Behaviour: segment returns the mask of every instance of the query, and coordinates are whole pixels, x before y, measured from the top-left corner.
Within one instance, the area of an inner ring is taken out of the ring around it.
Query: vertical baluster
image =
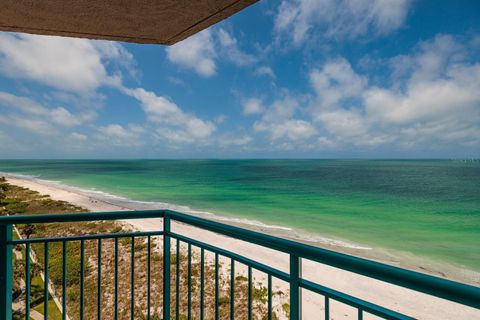
[[[363,320],[363,310],[362,309],[358,309],[358,320]]]
[[[329,320],[330,316],[329,311],[329,297],[325,296],[325,303],[324,301],[325,305],[325,320]]]
[[[62,242],[63,249],[62,247],[63,257],[62,263],[63,261],[62,272],[63,270],[62,279],[62,320],[66,320],[67,310],[66,300],[67,296],[67,278],[67,243],[64,239]]]
[[[48,308],[49,294],[48,290],[49,276],[49,247],[49,242],[45,242],[44,245],[44,320],[48,320]]]
[[[219,258],[218,253],[215,253],[215,319],[218,320],[219,318]]]
[[[200,320],[204,320],[204,250],[205,249],[201,248],[201,253],[200,266],[201,268],[200,273]]]
[[[268,320],[272,320],[272,277],[269,273],[268,276]]]
[[[251,266],[248,266],[248,319],[251,320],[252,320],[252,270]]]
[[[102,257],[101,253],[102,249],[102,239],[100,238],[98,239],[97,258],[97,320],[101,320],[101,316],[102,292],[101,286],[102,274],[101,276],[102,268]]]
[[[147,253],[147,320],[150,320],[150,303],[151,287],[150,283],[151,277],[151,238],[152,237],[148,236],[147,241],[148,246]]]
[[[12,254],[13,246],[10,242],[12,239],[12,230],[13,228],[11,224],[0,225],[0,320],[12,320],[12,287],[13,281]]]
[[[301,258],[295,255],[291,254],[290,257],[290,320],[298,320],[302,318],[301,311],[302,313],[302,308],[301,304],[302,300],[301,295],[300,281],[302,268],[301,263]]]
[[[131,320],[135,319],[134,318],[135,308],[135,237],[131,237],[131,295],[130,299],[131,303]]]
[[[191,245],[189,242],[188,247],[188,291],[187,295],[188,299],[188,311],[187,315],[188,320],[191,320],[191,298],[192,282],[192,278],[191,280],[192,275],[192,271],[191,254]]]
[[[81,245],[80,252],[80,319],[83,320],[84,318],[84,277],[85,271],[84,267],[85,255],[85,244],[84,240],[81,240],[80,245]]]
[[[163,287],[164,291],[163,300],[163,319],[170,319],[170,259],[170,238],[171,226],[169,217],[165,216],[163,220],[163,233],[164,231],[163,240],[164,241],[163,246],[164,251],[163,258],[163,264],[164,280]]]
[[[114,319],[117,320],[118,318],[118,238],[115,238],[114,251],[115,251],[114,256]]]
[[[176,282],[175,286],[176,292],[176,299],[175,304],[176,302],[175,308],[176,308],[175,312],[175,316],[176,320],[179,320],[180,296],[180,242],[177,238],[176,241]]]
[[[26,250],[25,259],[26,263],[25,267],[26,277],[25,281],[26,283],[26,287],[25,296],[26,294],[25,311],[26,319],[30,319],[30,281],[31,283],[30,276],[31,278],[30,271],[30,243],[26,243]]]
[[[231,259],[230,286],[230,319],[233,320],[234,320],[235,316],[234,317],[235,307],[235,262],[233,258]]]

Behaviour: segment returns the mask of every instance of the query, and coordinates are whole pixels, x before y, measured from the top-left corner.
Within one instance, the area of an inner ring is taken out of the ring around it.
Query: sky
[[[480,158],[480,1],[394,0],[262,0],[239,13],[173,46],[149,45],[0,32],[0,158]]]

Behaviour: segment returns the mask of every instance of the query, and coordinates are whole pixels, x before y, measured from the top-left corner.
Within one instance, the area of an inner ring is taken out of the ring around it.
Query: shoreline
[[[54,193],[63,192],[64,196],[73,195],[90,198],[90,203],[76,198],[74,201],[81,201],[82,206],[91,211],[147,210],[152,209],[168,209],[243,228],[310,245],[388,264],[452,280],[480,286],[480,272],[450,262],[433,260],[408,253],[380,247],[371,247],[345,239],[324,236],[299,229],[276,225],[241,217],[237,218],[231,216],[219,215],[209,211],[194,209],[186,205],[157,201],[145,201],[135,200],[98,190],[68,185],[62,182],[42,179],[35,176],[4,172],[0,172],[0,176],[15,180],[22,184],[28,182],[36,184],[43,188],[51,188]],[[61,197],[57,200],[69,201]]]
[[[48,186],[88,197],[102,203],[127,210],[168,209],[216,221],[271,234],[275,236],[286,237],[292,240],[301,242],[315,246],[326,247],[338,250],[340,247],[350,251],[348,253],[361,252],[367,250],[372,250],[372,248],[349,240],[332,237],[328,237],[294,228],[267,223],[247,218],[220,215],[209,211],[194,209],[187,205],[176,204],[167,202],[155,201],[145,201],[135,200],[98,190],[94,188],[90,189],[68,185],[58,181],[47,180],[32,176],[4,172],[0,172],[0,176],[4,176],[7,178],[35,182],[44,186]]]
[[[454,318],[459,314],[470,315],[466,318],[480,317],[480,311],[453,303],[443,302],[439,299],[399,287],[316,263],[305,261],[303,269],[305,278],[316,280],[324,285],[364,299],[371,302],[423,319]],[[36,178],[23,177],[13,174],[1,174],[5,176],[9,183],[37,191],[42,194],[48,194],[52,199],[66,201],[78,206],[84,207],[91,211],[119,211],[136,209],[103,198],[99,195],[95,197],[94,190],[90,193],[83,193],[74,187],[70,188],[58,183],[43,181]],[[207,243],[241,254],[247,257],[261,262],[283,271],[288,271],[288,255],[213,233],[177,223],[172,223],[172,230]],[[313,318],[321,311],[324,301],[317,295],[306,293],[304,297],[304,313],[307,319]],[[161,228],[161,219],[145,219],[122,221],[142,231],[149,231]],[[339,303],[332,303],[331,311],[338,310],[338,315],[343,314],[346,319],[355,318],[356,314],[348,307]],[[271,233],[272,229],[248,226],[244,224],[229,221],[230,224],[263,232]],[[360,249],[346,248],[340,251],[359,256]],[[320,247],[339,251],[339,246],[323,244]],[[400,263],[383,259],[375,259],[389,264],[400,265]],[[419,265],[416,271],[429,272]],[[216,220],[217,216],[208,215],[204,217]],[[284,289],[285,285],[274,283],[279,288]],[[262,275],[256,275],[259,280],[263,281]],[[306,241],[301,241],[309,244],[313,243]]]

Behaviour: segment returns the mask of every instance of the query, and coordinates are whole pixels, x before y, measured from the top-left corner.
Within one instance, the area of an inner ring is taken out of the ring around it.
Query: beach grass
[[[73,205],[67,202],[54,200],[37,192],[0,181],[0,189],[3,195],[0,204],[1,213],[11,215],[86,212],[85,208]],[[63,236],[134,231],[129,225],[99,221],[98,222],[60,223],[39,224],[34,227],[27,225],[16,225],[23,237],[42,237]],[[133,245],[135,252],[135,318],[142,319],[147,316],[147,276],[146,269],[148,246],[145,238],[136,237]],[[68,242],[67,249],[67,313],[72,319],[79,318],[80,296],[80,242]],[[102,293],[101,312],[104,319],[113,318],[114,274],[114,240],[102,240]],[[130,306],[131,275],[130,262],[132,243],[130,238],[121,238],[119,242],[119,294],[118,298],[120,318],[128,317],[131,311]],[[152,237],[151,246],[151,306],[150,313],[152,319],[160,318],[162,313],[162,304],[163,262],[160,237]],[[97,290],[97,241],[85,241],[85,292],[89,293],[85,302],[85,318],[92,318],[96,316],[98,303],[96,294]],[[180,286],[179,314],[181,319],[187,317],[188,258],[183,246],[179,257],[171,254],[172,298],[176,296],[175,277],[176,262],[179,258],[180,272],[179,282]],[[62,296],[62,243],[51,243],[49,247],[49,275],[56,295],[60,300]],[[193,318],[199,318],[200,298],[199,294],[200,282],[200,261],[198,248],[192,248],[192,273],[191,290]],[[230,317],[229,274],[228,266],[221,262],[219,270],[225,270],[220,273],[219,319],[226,319]],[[215,269],[212,259],[207,259],[205,266],[205,314],[207,318],[214,316],[214,281]],[[241,280],[245,275],[237,274],[235,309],[237,319],[246,317],[248,310],[248,283]],[[252,290],[254,319],[264,319],[267,313],[266,296],[267,289],[258,281]],[[32,279],[32,308],[43,314],[43,280],[36,274]],[[41,267],[44,265],[43,244],[33,244],[31,247],[36,256]],[[51,298],[49,304],[49,317],[55,320],[62,315]],[[172,301],[172,316],[175,316],[175,301]],[[274,314],[274,320],[280,317],[277,310]],[[25,260],[25,249],[22,254]],[[286,309],[279,306],[278,310]]]

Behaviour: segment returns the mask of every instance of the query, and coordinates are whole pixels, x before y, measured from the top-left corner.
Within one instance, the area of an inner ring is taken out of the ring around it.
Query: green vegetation
[[[266,287],[261,286],[260,282],[258,285],[258,287],[256,286],[255,285],[252,289],[252,298],[255,300],[257,300],[265,304],[266,302],[267,304],[268,295],[268,291]]]
[[[22,188],[7,184],[4,178],[0,178],[0,214],[4,215],[54,213],[58,213],[76,211],[86,211],[83,209],[69,204],[65,202],[57,202],[28,189]],[[35,310],[43,314],[44,308],[44,283],[42,279],[39,275],[43,272],[43,245],[39,244],[35,244],[31,246],[31,251],[37,253],[38,263],[30,259],[30,286],[31,290],[30,299],[31,310]],[[26,259],[25,248],[21,244],[14,247],[13,262],[14,273],[13,292],[13,299],[19,302],[23,307],[25,299],[25,263]],[[61,284],[62,269],[62,256],[61,252],[62,248],[56,243],[50,245],[50,266],[49,271],[52,282],[57,286]],[[25,225],[16,225],[23,237],[29,238],[35,236],[47,236],[47,231],[52,225],[46,225],[42,224],[38,225],[27,224]],[[69,245],[69,253],[67,262],[69,285],[73,284],[76,278],[78,281],[79,258],[71,254],[74,251],[75,243]],[[61,320],[61,313],[58,309],[51,296],[49,294],[49,319],[56,320]],[[22,306],[22,309],[14,310],[14,319],[24,319],[24,311]],[[12,238],[16,239],[20,239],[15,231]],[[21,255],[21,259],[17,259],[16,253]]]
[[[0,180],[0,215],[84,212],[88,210],[61,201],[56,201],[31,190],[8,184],[4,180]],[[55,223],[32,225],[16,225],[23,237],[54,237],[91,234],[129,232],[128,228],[114,222],[95,222]],[[120,318],[129,318],[130,311],[132,237],[125,237],[118,240],[118,308]],[[147,314],[147,259],[148,245],[146,237],[136,237],[134,245],[135,255],[135,319],[145,319]],[[80,297],[80,241],[67,242],[67,308],[69,317],[75,319],[79,317]],[[85,240],[85,319],[95,318],[97,311],[98,242],[94,240]],[[113,239],[104,239],[102,243],[102,299],[101,306],[102,318],[113,319],[115,254]],[[161,243],[162,237],[151,237],[151,276],[150,280],[151,298],[150,319],[161,319],[163,287],[163,261]],[[172,298],[171,302],[172,316],[175,314],[176,262],[180,258],[180,276],[178,280],[180,288],[180,319],[187,319],[188,266],[187,248],[182,246],[180,256],[171,255],[171,286]],[[43,271],[45,259],[44,255],[44,244],[32,244],[31,248],[38,260],[38,264],[31,261],[31,308],[43,314],[43,292],[44,284],[39,275]],[[63,254],[62,242],[50,242],[49,247],[49,278],[53,285],[55,294],[60,300],[62,296]],[[199,319],[200,297],[200,248],[192,247],[191,279],[192,319]],[[204,268],[205,276],[204,288],[205,292],[205,319],[214,318],[215,267],[213,261],[206,259]],[[236,276],[235,301],[236,318],[245,319],[248,311],[248,279],[241,273]],[[219,283],[219,319],[228,319],[230,315],[230,300],[229,273],[220,272]],[[260,283],[255,283],[252,288],[253,308],[254,319],[265,319],[267,312],[267,289]],[[25,249],[20,245],[23,260],[14,260],[14,286],[17,299],[24,299],[21,282],[25,277]],[[61,319],[61,312],[50,297],[49,302],[49,318],[53,320]],[[227,269],[220,263],[220,270]],[[274,320],[278,316],[274,311]]]
[[[290,315],[290,304],[286,303],[282,304],[282,309],[289,319]]]
[[[248,281],[248,278],[245,276],[239,275],[241,276],[237,276],[236,279],[237,282],[244,282]]]
[[[60,311],[55,303],[52,299],[49,299],[48,306],[48,311],[49,319],[56,320],[60,320],[62,319],[62,315]],[[44,314],[44,303],[40,304],[36,307],[33,309],[35,310],[42,314]]]
[[[43,271],[40,264],[37,263],[30,259],[30,291],[31,289],[30,298],[30,304],[31,308],[43,314],[44,304],[44,282],[39,274]],[[25,250],[22,251],[22,259],[14,259],[14,285],[13,298],[15,302],[20,298],[24,301],[23,283],[21,283],[25,277]],[[51,297],[49,295],[49,319],[56,320],[61,320],[61,314]],[[19,320],[24,319],[24,310],[20,309],[21,310],[14,310],[13,315],[13,320]]]

